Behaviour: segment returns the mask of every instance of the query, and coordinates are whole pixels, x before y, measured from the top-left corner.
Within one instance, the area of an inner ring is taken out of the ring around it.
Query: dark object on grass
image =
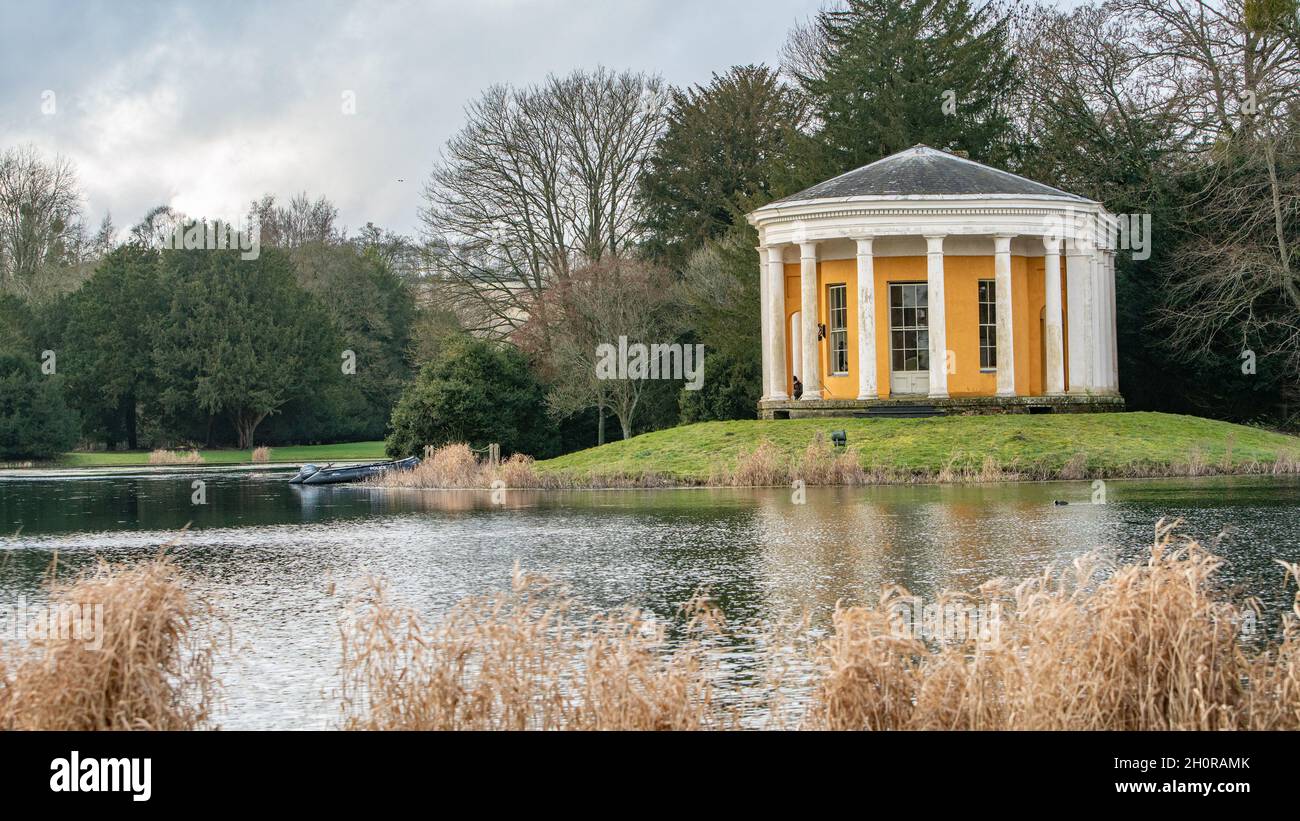
[[[830,437],[832,445],[837,448],[845,448],[847,443],[847,436],[845,430],[835,430],[830,433]]]
[[[1064,500],[1054,500],[1053,504],[1056,506],[1064,506],[1069,504],[1069,502]]]

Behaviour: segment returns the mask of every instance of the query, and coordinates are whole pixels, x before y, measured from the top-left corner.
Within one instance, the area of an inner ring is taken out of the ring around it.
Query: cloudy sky
[[[327,195],[339,206],[342,224],[353,230],[369,221],[403,232],[415,232],[419,191],[444,141],[461,126],[463,105],[492,83],[526,84],[577,67],[605,66],[658,72],[675,85],[703,82],[734,63],[775,62],[792,24],[815,12],[821,0],[476,0],[460,2],[236,2],[228,9],[211,2],[55,3],[0,0],[0,149],[26,141],[75,161],[86,196],[86,216],[94,224],[108,211],[122,232],[154,205],[166,203],[191,215],[240,218],[251,200],[267,192],[285,198],[299,191]],[[355,115],[343,115],[343,92],[355,92]]]

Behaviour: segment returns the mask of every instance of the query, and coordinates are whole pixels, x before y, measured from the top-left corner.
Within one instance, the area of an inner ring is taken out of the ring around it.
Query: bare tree
[[[561,418],[595,407],[600,415],[599,444],[604,442],[604,417],[609,412],[618,418],[624,439],[630,438],[646,380],[641,378],[610,378],[599,369],[602,346],[619,347],[621,336],[627,344],[660,345],[671,343],[680,331],[680,309],[672,275],[664,269],[644,263],[626,260],[610,260],[575,270],[565,282],[556,285],[539,298],[549,316],[561,319],[548,328],[543,372],[551,386],[547,401],[552,414]],[[524,347],[537,348],[540,335],[535,317],[520,334]]]
[[[1143,28],[1144,42],[1162,73],[1180,78],[1180,92],[1187,97],[1185,128],[1197,135],[1204,162],[1194,167],[1200,186],[1188,211],[1192,222],[1187,238],[1177,246],[1164,272],[1166,298],[1161,320],[1169,330],[1169,345],[1189,357],[1246,350],[1277,363],[1287,383],[1300,387],[1300,275],[1295,262],[1300,213],[1300,29],[1295,3],[1248,0],[1117,0],[1115,8],[1133,15]]]
[[[1295,37],[1294,4],[1272,3],[1262,0],[1113,0],[1113,12],[1133,19],[1140,28],[1145,57],[1186,102],[1184,127],[1201,137],[1201,146],[1206,149],[1239,132],[1248,138],[1260,124],[1280,121],[1300,97],[1300,54]]]
[[[631,73],[614,74],[603,69],[591,74],[575,73],[563,78],[551,77],[542,92],[563,135],[565,174],[571,187],[573,247],[581,259],[598,264],[607,255],[618,258],[633,239],[639,222],[636,207],[636,184],[651,150],[664,125],[666,95],[658,80]]]
[[[311,243],[331,243],[341,239],[341,233],[335,224],[338,212],[333,203],[323,195],[312,201],[304,191],[291,198],[288,206],[277,206],[275,196],[270,193],[251,204],[248,216],[249,222],[257,225],[260,231],[259,240],[262,245],[292,249]]]
[[[600,69],[552,78],[538,87],[493,86],[467,108],[467,125],[449,141],[425,188],[421,216],[434,274],[451,283],[455,301],[471,330],[504,335],[523,324],[540,295],[553,284],[566,281],[575,267],[623,255],[636,239],[637,214],[636,182],[663,124],[666,93],[659,77]]]
[[[1218,344],[1235,344],[1242,351],[1256,349],[1261,359],[1274,359],[1300,386],[1300,272],[1296,265],[1297,233],[1300,228],[1300,137],[1293,126],[1288,135],[1233,145],[1230,157],[1222,157],[1213,183],[1205,188],[1194,207],[1196,231],[1176,249],[1165,278],[1167,297],[1163,318],[1170,330],[1169,343],[1176,349],[1192,355],[1210,353]]]
[[[81,218],[81,193],[73,163],[60,155],[47,162],[33,145],[23,145],[0,153],[0,289],[28,298],[38,298],[59,287],[59,274],[76,268],[91,248]]]
[[[1051,142],[1055,136],[1047,131],[1055,124],[1070,122],[1075,132],[1070,135],[1074,142],[1119,146],[1133,154],[1144,154],[1153,138],[1165,152],[1180,152],[1195,133],[1183,125],[1191,118],[1187,110],[1192,104],[1177,75],[1146,54],[1143,43],[1148,38],[1136,19],[1112,5],[1085,6],[1069,11],[1043,6],[1030,7],[1013,17],[1018,66],[1025,78],[1018,88],[1015,119],[1025,141],[1040,145]],[[1081,176],[1066,169],[1053,169],[1064,183]]]
[[[167,247],[178,229],[188,223],[188,216],[164,204],[153,207],[131,230],[131,240],[138,244],[153,248]]]

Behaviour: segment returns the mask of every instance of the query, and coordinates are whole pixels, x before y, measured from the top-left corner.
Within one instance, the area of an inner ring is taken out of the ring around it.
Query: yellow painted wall
[[[980,396],[996,394],[996,373],[980,371],[978,340],[978,280],[995,278],[993,255],[976,257],[952,256],[945,257],[946,321],[947,346],[956,356],[956,372],[948,376],[948,389],[951,396]],[[1041,317],[1045,304],[1042,258],[1012,257],[1013,331],[1016,360],[1016,392],[1023,396],[1044,394]],[[824,397],[828,399],[855,399],[858,392],[858,336],[856,259],[826,260],[818,264],[818,322],[828,325],[827,285],[844,283],[848,299],[848,375],[842,376],[829,375],[829,339],[818,341]],[[927,259],[923,256],[904,257],[877,257],[874,261],[876,302],[876,348],[879,391],[882,398],[889,395],[890,368],[888,284],[900,282],[923,282],[927,280]],[[785,326],[788,331],[792,315],[801,309],[800,263],[785,264]],[[792,362],[793,346],[787,337],[786,354],[787,393],[792,391],[790,378],[798,369]]]

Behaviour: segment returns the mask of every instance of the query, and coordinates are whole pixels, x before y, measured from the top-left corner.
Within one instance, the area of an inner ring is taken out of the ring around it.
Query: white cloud
[[[182,4],[150,13],[94,5],[75,10],[20,12],[0,41],[0,146],[31,140],[47,152],[68,154],[78,165],[92,222],[109,210],[123,230],[155,205],[166,203],[193,215],[241,219],[250,200],[271,192],[284,199],[299,191],[327,195],[339,206],[343,223],[354,229],[368,221],[409,233],[416,229],[420,189],[442,144],[461,125],[463,106],[490,83],[536,83],[548,73],[598,65],[658,72],[675,84],[702,82],[734,63],[775,62],[791,24],[817,10],[819,0],[802,0],[784,5],[722,0],[712,2],[543,0],[489,3],[357,3],[238,6],[217,13],[208,3]],[[60,112],[52,118],[39,115],[39,92],[56,88]],[[356,93],[356,115],[342,114],[340,96],[345,89]]]

